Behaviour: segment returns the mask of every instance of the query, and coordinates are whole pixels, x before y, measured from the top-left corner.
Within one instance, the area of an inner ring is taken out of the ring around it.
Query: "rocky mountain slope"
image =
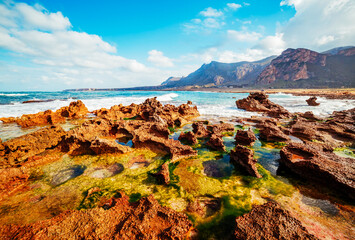
[[[202,65],[199,69],[185,77],[181,78],[170,78],[161,85],[163,88],[176,88],[190,86],[212,87],[219,86],[250,87],[298,88],[343,87],[355,87],[355,47],[339,47],[320,53],[307,49],[302,48],[294,49],[288,49],[283,52],[278,57],[272,56],[259,61],[253,62],[224,63],[212,61],[211,63]]]
[[[248,84],[251,82],[255,81],[256,78],[271,61],[275,56],[270,57],[266,58],[259,61],[251,62],[225,63],[218,62],[214,61],[208,64],[204,64],[196,71],[190,74],[186,77],[181,78],[180,80],[176,80],[176,78],[170,78],[166,81],[161,84],[167,87],[178,87],[196,85],[202,86],[207,85],[213,85],[217,86],[222,85],[239,85]]]

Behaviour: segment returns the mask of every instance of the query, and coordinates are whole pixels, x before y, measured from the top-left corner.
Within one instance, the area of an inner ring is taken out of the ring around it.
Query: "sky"
[[[219,0],[135,0],[130,1],[116,0],[28,0],[24,1],[0,0],[0,91],[52,91],[75,88],[115,88],[158,85],[171,76],[185,76],[199,68],[202,64],[217,61],[223,62],[256,61],[272,55],[278,55],[288,48],[306,48],[321,52],[335,47],[355,45],[355,0],[349,0]]]

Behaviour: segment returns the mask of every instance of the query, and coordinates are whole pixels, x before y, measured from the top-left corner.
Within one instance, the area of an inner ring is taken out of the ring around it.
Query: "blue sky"
[[[170,1],[127,1],[111,0],[99,1],[87,0],[15,1],[5,0],[0,3],[0,91],[29,90],[60,90],[68,88],[101,87],[124,87],[159,84],[170,76],[184,76],[195,70],[201,65],[213,60],[224,62],[253,61],[272,55],[279,54],[288,47],[305,47],[318,51],[322,51],[335,47],[354,44],[355,40],[354,14],[355,2],[350,0],[268,0],[224,1],[218,0]]]

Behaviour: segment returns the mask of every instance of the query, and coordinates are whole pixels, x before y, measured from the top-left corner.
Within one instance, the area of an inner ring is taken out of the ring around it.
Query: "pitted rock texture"
[[[150,239],[154,240],[167,239],[185,239],[187,236],[192,224],[186,215],[174,211],[168,208],[162,206],[151,196],[143,198],[137,203],[128,203],[128,197],[124,195],[123,197],[117,199],[113,199],[106,205],[88,210],[75,210],[67,211],[51,219],[21,226],[15,225],[5,225],[0,227],[0,238],[3,239],[96,239],[125,239],[129,240],[136,239]]]
[[[283,148],[280,153],[281,158],[280,163],[301,177],[317,183],[325,187],[327,187],[352,199],[355,199],[355,163],[354,159],[341,157],[333,153],[334,152],[325,151],[321,148],[315,145],[308,143],[307,145],[302,143],[291,143]]]
[[[286,239],[299,239],[316,240],[317,238],[313,235],[308,232],[306,228],[302,226],[301,222],[292,216],[288,211],[284,209],[278,204],[274,202],[269,202],[262,205],[257,206],[253,207],[252,211],[249,213],[237,218],[236,223],[233,239],[238,240],[262,240],[267,239],[271,240]]]
[[[267,114],[268,116],[273,117],[290,117],[291,115],[286,109],[279,105],[274,103],[268,99],[268,95],[264,93],[260,92],[256,92],[254,93],[250,93],[250,95],[246,98],[238,100],[236,102],[237,107],[248,111],[257,112],[263,112]]]

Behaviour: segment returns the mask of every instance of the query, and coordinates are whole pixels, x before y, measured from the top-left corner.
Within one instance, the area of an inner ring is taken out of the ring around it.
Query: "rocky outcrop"
[[[306,101],[309,106],[317,106],[321,104],[316,102],[317,98],[318,97],[312,96],[314,97],[311,97],[308,99]]]
[[[211,216],[221,209],[222,202],[220,198],[203,197],[199,197],[201,198],[198,198],[194,201],[189,203],[188,208],[187,206],[187,211],[196,215],[197,215],[202,218],[206,218]]]
[[[254,155],[253,150],[250,149],[246,147],[239,145],[237,145],[234,150],[231,150],[230,156],[230,160],[232,164],[233,164],[237,167],[241,167],[251,176],[258,178],[262,178],[262,177],[259,173],[256,165],[257,161],[254,157]]]
[[[189,120],[198,116],[200,116],[196,106],[191,106],[188,104],[183,104],[177,107],[169,104],[163,105],[155,98],[151,98],[146,100],[141,104],[138,105],[134,104],[127,106],[120,105],[116,105],[108,109],[103,108],[92,112],[99,117],[104,118],[110,120],[118,120],[130,118],[134,118],[140,120],[164,123],[170,126],[176,126],[180,127]]]
[[[218,123],[220,124],[209,125],[207,126],[207,130],[215,134],[221,134],[229,132],[234,132],[235,129],[233,124],[227,123]]]
[[[156,178],[156,179],[159,184],[163,184],[167,185],[171,182],[170,181],[169,165],[166,163],[165,163],[161,166],[161,169],[156,173],[152,175]]]
[[[290,141],[290,137],[283,132],[281,127],[278,126],[276,121],[270,120],[264,120],[257,124],[258,129],[259,127],[260,139],[262,140],[270,142],[285,142]]]
[[[354,159],[341,157],[332,152],[326,151],[319,147],[311,144],[292,143],[282,149],[280,153],[281,156],[280,163],[303,178],[319,183],[323,186],[331,188],[334,191],[342,193],[352,199],[355,199],[355,164]]]
[[[312,64],[321,66],[325,66],[327,56],[324,54],[320,54],[316,52],[306,49],[300,48],[298,49],[289,49],[285,50],[282,54],[273,60],[272,60],[270,65],[265,68],[257,78],[257,83],[262,84],[269,84],[274,82],[277,80],[296,81],[302,79],[309,79],[315,75],[309,70],[309,64]]]
[[[274,202],[269,202],[262,205],[257,206],[253,207],[251,212],[240,217],[237,217],[236,222],[235,230],[233,239],[239,240],[243,240],[280,239],[299,239],[316,240],[317,238],[313,235],[308,232],[306,228],[302,226],[301,222],[292,216],[291,213],[284,209],[278,204]]]
[[[23,136],[9,140],[0,144],[0,167],[20,166],[31,157],[41,153],[48,149],[56,147],[62,140],[67,133],[59,126],[51,126]]]
[[[130,147],[122,145],[118,143],[113,139],[101,139],[97,137],[91,142],[90,149],[93,150],[97,155],[101,154],[114,153],[124,153],[128,152],[132,150]]]
[[[191,145],[197,144],[198,142],[198,141],[195,135],[192,131],[187,131],[189,132],[184,133],[186,132],[181,132],[181,133],[178,139],[181,141]]]
[[[235,139],[236,144],[238,144],[248,146],[253,146],[255,141],[257,140],[257,139],[253,131],[250,128],[246,131],[242,130],[238,130],[236,134]]]
[[[194,122],[192,125],[193,128],[193,132],[197,138],[207,138],[210,134],[211,133],[207,130],[202,122]]]
[[[0,227],[0,239],[56,239],[58,238],[65,239],[128,239],[126,240],[137,239],[185,239],[192,225],[187,216],[162,206],[151,196],[143,198],[137,203],[129,203],[127,195],[120,198],[112,199],[105,205],[88,210],[73,210],[65,212],[51,219],[21,226],[15,225],[6,225]]]
[[[224,152],[226,150],[224,145],[222,136],[221,134],[217,134],[213,133],[210,137],[206,144],[207,144],[208,147],[214,150],[220,151]]]
[[[15,122],[22,127],[26,127],[46,125],[53,125],[58,123],[62,123],[66,121],[66,119],[76,119],[85,117],[88,112],[88,110],[82,101],[78,100],[79,101],[71,102],[69,106],[63,107],[54,112],[50,110],[45,111],[34,114],[25,114],[18,118],[12,118],[14,117],[6,118],[0,118],[4,123],[8,123]]]
[[[254,93],[250,93],[250,95],[246,98],[238,100],[236,102],[237,107],[248,111],[257,112],[263,112],[267,114],[268,116],[273,117],[288,117],[291,115],[285,108],[270,101],[265,93],[260,92],[256,92]]]

